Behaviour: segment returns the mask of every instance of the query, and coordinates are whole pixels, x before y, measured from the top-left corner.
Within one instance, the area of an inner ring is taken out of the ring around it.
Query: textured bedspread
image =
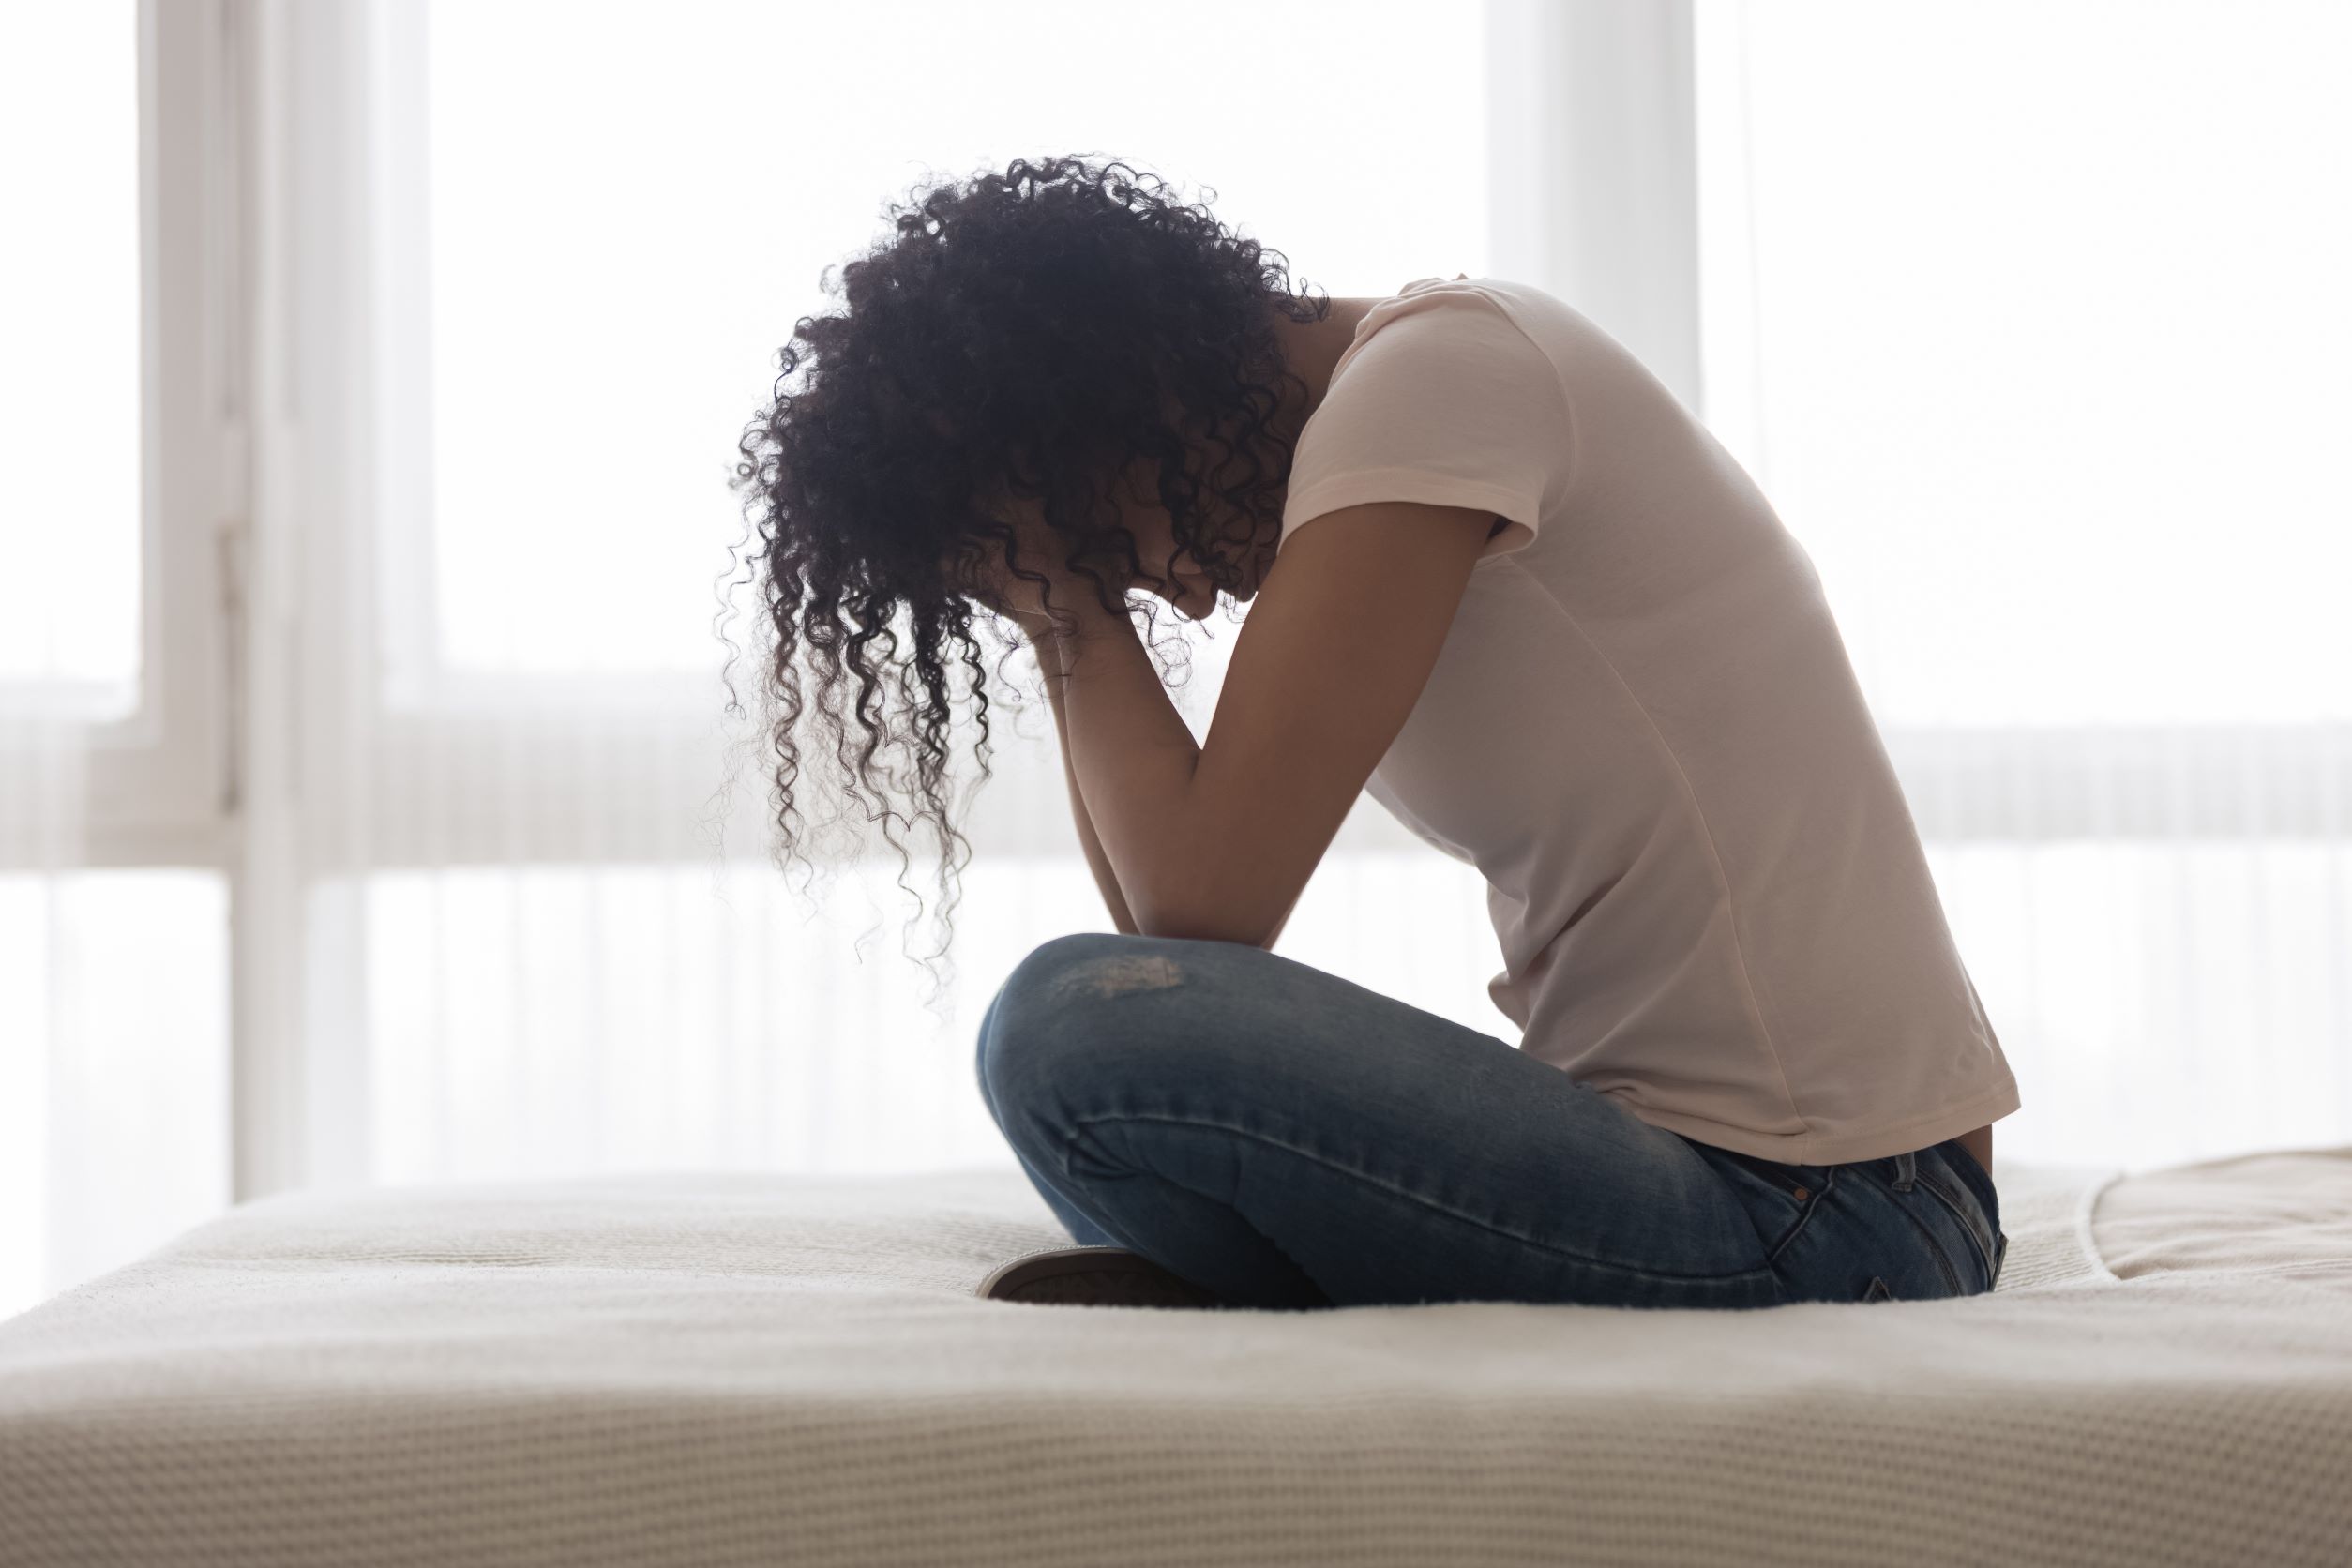
[[[665,1178],[286,1198],[241,1208],[155,1255],[0,1327],[0,1564],[889,1564],[2004,1563],[2344,1563],[2352,1553],[2352,1153],[2281,1155],[2117,1182],[2103,1173],[2002,1168],[2009,1273],[1993,1297],[1711,1314],[1475,1304],[1292,1314],[1047,1307],[973,1299],[972,1285],[1004,1258],[1067,1241],[1016,1170],[900,1178]]]

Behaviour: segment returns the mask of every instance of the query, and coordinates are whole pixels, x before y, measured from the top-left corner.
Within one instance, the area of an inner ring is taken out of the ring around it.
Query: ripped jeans
[[[991,1002],[978,1033],[977,1071],[983,1097],[1032,1182],[1076,1243],[1138,1251],[1231,1306],[1281,1309],[1471,1301],[1715,1308],[1964,1296],[1992,1289],[2006,1250],[1993,1181],[1956,1140],[1890,1157],[1831,1166],[1786,1165],[1726,1151],[1649,1125],[1614,1101],[1501,1040],[1251,944],[1084,932],[1048,941],[1018,964]]]

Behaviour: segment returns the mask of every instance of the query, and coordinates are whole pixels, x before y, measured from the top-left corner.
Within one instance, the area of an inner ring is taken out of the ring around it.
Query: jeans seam
[[[1964,1288],[1957,1270],[1944,1246],[1936,1237],[1932,1229],[1907,1205],[1895,1199],[1893,1205],[1914,1228],[1928,1246],[1952,1294],[1955,1296],[1962,1294]]]
[[[1820,1186],[1813,1191],[1803,1203],[1799,1216],[1778,1242],[1772,1244],[1767,1254],[1767,1266],[1776,1268],[1781,1255],[1807,1227],[1827,1196],[1836,1184],[1838,1174],[1836,1168],[1827,1168]]]
[[[1920,1171],[1920,1183],[1952,1213],[1976,1250],[1989,1285],[1995,1274],[1992,1247],[1979,1232],[1977,1222],[1973,1221],[1964,1208],[1943,1186],[1942,1183],[1927,1170]]]
[[[1670,1274],[1594,1259],[1464,1214],[1340,1161],[1264,1133],[1210,1119],[1182,1116],[1111,1112],[1103,1116],[1072,1118],[1072,1127],[1081,1130],[1104,1123],[1146,1123],[1212,1129],[1256,1140],[1288,1152],[1444,1216],[1592,1269],[1646,1280],[1699,1283],[1726,1283],[1774,1275],[1769,1260],[1760,1267],[1726,1274]],[[1082,1180],[1067,1169],[1068,1147],[1063,1152],[1064,1173],[1074,1181]]]

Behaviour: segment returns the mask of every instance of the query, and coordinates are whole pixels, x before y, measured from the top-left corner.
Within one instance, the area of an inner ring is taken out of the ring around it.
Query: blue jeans
[[[978,1033],[977,1072],[984,1100],[1036,1188],[1077,1243],[1135,1250],[1232,1306],[1282,1309],[1466,1301],[1719,1308],[1970,1295],[1993,1289],[2006,1247],[1991,1178],[1954,1140],[1899,1155],[1832,1166],[1783,1164],[1723,1150],[1660,1129],[1509,1043],[1251,944],[1085,932],[1048,941],[1018,963],[992,1000]]]

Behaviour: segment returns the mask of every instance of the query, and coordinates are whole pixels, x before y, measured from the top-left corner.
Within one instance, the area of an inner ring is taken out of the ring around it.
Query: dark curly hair
[[[1176,545],[1224,596],[1240,587],[1251,543],[1277,525],[1299,422],[1275,323],[1326,320],[1330,297],[1293,294],[1283,255],[1229,230],[1203,206],[1169,199],[1167,182],[1126,162],[1075,156],[1013,162],[961,183],[936,180],[886,209],[896,234],[838,269],[845,310],[797,320],[771,400],[743,432],[734,479],[749,526],[727,588],[757,583],[753,649],[777,865],[800,849],[801,729],[812,707],[846,788],[899,854],[901,891],[912,861],[894,823],[928,821],[939,844],[943,957],[970,846],[951,822],[946,797],[957,704],[970,698],[979,784],[989,776],[989,680],[977,631],[998,634],[1006,656],[1022,644],[990,609],[972,600],[974,572],[1007,562],[1015,577],[1044,584],[987,498],[1031,497],[1063,550],[1063,569],[1093,582],[1105,609],[1125,611],[1124,585],[1142,569],[1134,535],[1118,521],[1112,487],[1153,473]],[[901,820],[887,791],[908,796],[918,815]],[[731,673],[727,713],[744,714]],[[865,732],[852,750],[850,716]]]

